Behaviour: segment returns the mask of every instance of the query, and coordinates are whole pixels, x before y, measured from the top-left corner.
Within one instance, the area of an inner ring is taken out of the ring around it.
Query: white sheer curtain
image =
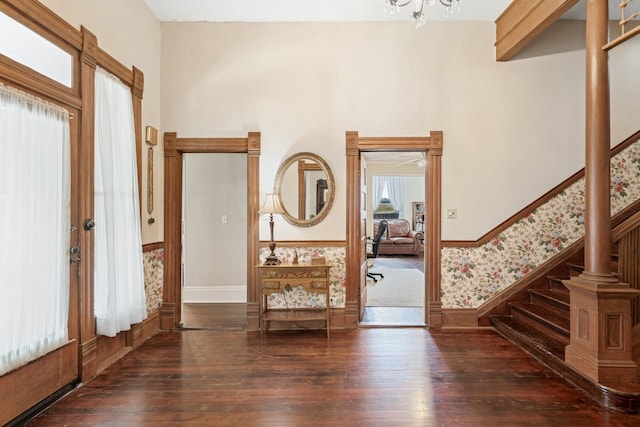
[[[395,208],[400,214],[400,218],[403,218],[405,191],[406,184],[404,176],[373,176],[373,210],[375,210],[381,198],[386,197],[389,199]]]
[[[372,208],[373,212],[377,208],[380,201],[383,196],[384,189],[385,187],[384,182],[385,176],[373,176],[373,191],[371,196],[372,198]]]
[[[404,219],[404,212],[405,190],[406,185],[405,182],[405,177],[401,176],[386,176],[387,189],[389,194],[389,198],[395,207],[399,212],[399,217]]]
[[[100,335],[113,336],[146,318],[146,300],[144,284],[140,219],[132,96],[129,88],[120,82],[118,78],[97,67],[95,82],[95,115],[95,266],[94,270],[96,331]]]
[[[70,159],[69,116],[66,110],[25,93],[0,84],[0,189],[0,375],[17,368],[59,347],[68,341],[70,200]]]

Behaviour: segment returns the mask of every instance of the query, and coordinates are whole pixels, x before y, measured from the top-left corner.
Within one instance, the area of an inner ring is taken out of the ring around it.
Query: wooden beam
[[[567,11],[575,5],[580,0],[514,0],[496,20],[496,61],[508,61],[529,43],[557,20]]]

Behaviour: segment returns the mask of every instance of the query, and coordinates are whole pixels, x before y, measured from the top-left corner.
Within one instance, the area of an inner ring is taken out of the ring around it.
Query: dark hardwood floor
[[[334,332],[328,340],[323,331],[274,331],[261,337],[258,333],[237,331],[225,332],[188,330],[161,332],[108,368],[91,381],[77,388],[26,424],[34,426],[400,426],[640,426],[640,416],[609,412],[511,343],[490,330],[431,332],[424,328],[365,328]]]
[[[184,303],[182,306],[182,326],[186,329],[204,329],[224,331],[227,330],[246,330],[246,304],[192,303]]]
[[[185,329],[202,329],[223,331],[228,330],[246,330],[246,304],[183,303],[182,308],[182,324]],[[366,307],[363,318],[360,325],[364,327],[382,327],[425,326],[424,308],[408,307]],[[413,256],[381,256],[375,259],[376,266],[389,269],[400,268],[415,268],[424,273],[424,258]]]

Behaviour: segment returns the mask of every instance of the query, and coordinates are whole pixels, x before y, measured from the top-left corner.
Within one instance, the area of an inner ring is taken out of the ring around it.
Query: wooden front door
[[[84,230],[79,218],[78,163],[71,160],[67,166],[70,173],[70,203],[66,206],[70,213],[70,247],[62,249],[69,252],[69,280],[68,339],[67,343],[37,359],[0,377],[0,424],[4,425],[30,408],[69,385],[77,383],[79,376],[79,341],[79,296],[80,260],[83,255],[79,241]],[[70,159],[78,159],[78,111],[74,111],[70,123]],[[23,269],[38,268],[40,258],[24,256],[20,261],[24,263]],[[55,243],[49,248],[42,248],[47,253],[54,253],[61,250]],[[20,286],[25,284],[15,283],[14,286]],[[57,215],[54,211],[47,215]],[[20,207],[10,206],[16,210]],[[23,215],[29,215],[28,211]]]
[[[360,160],[360,198],[359,202],[360,206],[360,225],[359,223],[360,237],[359,241],[360,247],[360,268],[359,293],[360,297],[359,306],[359,320],[361,321],[364,315],[367,301],[367,261],[366,254],[367,250],[366,221],[367,212],[366,207],[367,194],[366,177],[366,170],[362,162]]]

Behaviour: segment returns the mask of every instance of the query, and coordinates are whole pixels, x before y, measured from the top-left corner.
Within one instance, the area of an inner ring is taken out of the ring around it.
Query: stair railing
[[[604,50],[608,50],[613,48],[640,33],[640,25],[637,25],[628,30],[627,29],[628,24],[636,18],[640,16],[640,10],[633,12],[628,16],[625,16],[627,6],[629,6],[635,0],[621,0],[620,3],[621,14],[621,18],[619,22],[621,33],[618,37],[611,41],[603,47]]]
[[[622,223],[614,228],[612,232],[612,241],[617,245],[618,253],[618,272],[620,281],[628,284],[632,289],[640,290],[640,264],[638,261],[640,254],[640,212],[637,212]],[[631,322],[634,327],[640,324],[640,296],[632,300],[631,311]]]
[[[633,13],[627,18],[625,20],[625,12],[627,5],[628,5],[634,1],[632,0],[623,0],[620,5],[621,11],[621,18],[620,23],[622,34],[625,34],[625,28],[627,23],[640,15],[640,11],[637,11]]]

